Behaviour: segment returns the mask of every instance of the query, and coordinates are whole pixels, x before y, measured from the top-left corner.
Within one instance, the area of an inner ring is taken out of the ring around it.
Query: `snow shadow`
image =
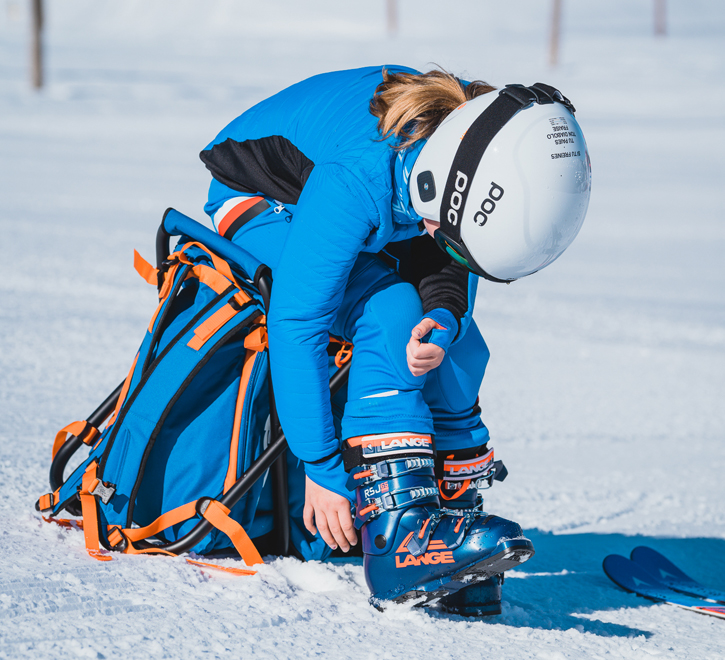
[[[709,538],[661,538],[612,534],[554,534],[528,530],[527,535],[535,545],[536,555],[519,569],[508,573],[503,589],[503,613],[490,621],[513,626],[564,630],[571,629],[603,636],[652,636],[650,632],[623,625],[602,621],[597,614],[603,611],[652,606],[656,603],[625,592],[611,582],[602,569],[602,561],[608,554],[618,554],[628,557],[632,549],[640,545],[652,547],[666,556],[694,579],[716,588],[725,589],[725,540]]]

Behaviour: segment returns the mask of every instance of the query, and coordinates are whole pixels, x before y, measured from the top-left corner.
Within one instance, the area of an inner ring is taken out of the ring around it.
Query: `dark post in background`
[[[33,88],[40,89],[43,85],[43,63],[42,40],[43,18],[43,9],[42,0],[31,0],[32,27],[31,44],[31,83]]]

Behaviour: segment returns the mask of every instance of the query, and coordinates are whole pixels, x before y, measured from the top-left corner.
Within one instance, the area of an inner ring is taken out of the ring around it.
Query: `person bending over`
[[[489,445],[489,431],[481,420],[477,397],[490,353],[472,317],[478,281],[510,282],[546,267],[566,249],[581,228],[589,199],[590,169],[586,145],[569,100],[547,84],[505,86],[500,92],[482,81],[466,82],[438,69],[424,73],[398,65],[325,73],[297,83],[249,109],[226,126],[199,156],[213,176],[205,209],[220,234],[238,244],[272,271],[274,282],[268,320],[270,360],[280,420],[293,454],[303,462],[306,475],[304,525],[319,540],[311,542],[293,529],[293,542],[307,558],[326,556],[319,544],[348,551],[361,534],[366,578],[374,601],[420,596],[429,600],[491,584],[492,577],[532,556],[533,546],[516,523],[484,513],[479,490],[504,474]],[[335,429],[328,388],[328,340],[331,336],[355,344],[341,428]]]

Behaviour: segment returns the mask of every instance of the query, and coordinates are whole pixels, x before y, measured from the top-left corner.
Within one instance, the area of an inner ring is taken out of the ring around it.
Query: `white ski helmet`
[[[490,92],[462,104],[443,121],[423,147],[413,167],[410,179],[410,193],[414,209],[422,217],[441,222],[434,235],[440,247],[475,274],[496,282],[510,282],[540,270],[557,259],[576,237],[584,220],[590,197],[591,167],[585,140],[574,115],[575,108],[558,90],[541,82],[532,86],[508,85],[497,94]]]

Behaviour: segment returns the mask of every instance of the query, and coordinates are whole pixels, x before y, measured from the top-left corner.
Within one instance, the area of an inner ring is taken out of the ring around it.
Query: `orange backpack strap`
[[[53,523],[61,527],[69,529],[83,529],[83,521],[74,519],[47,518],[43,515],[43,520],[49,523]]]
[[[243,305],[249,300],[244,292],[240,291],[231,298],[230,302],[219,309],[194,329],[194,335],[187,344],[192,349],[199,351],[209,339],[224,325],[243,309]]]
[[[230,455],[228,468],[224,483],[223,492],[226,493],[234,484],[237,480],[239,442],[241,430],[242,417],[244,410],[244,405],[252,370],[255,363],[256,355],[255,351],[247,350],[242,371],[240,377],[240,382],[237,396],[230,448]]]
[[[215,500],[207,500],[208,504],[201,512],[204,518],[209,521],[212,525],[224,533],[229,537],[238,553],[246,564],[250,566],[263,563],[261,556],[251,540],[241,525],[229,517],[230,510],[226,506]]]
[[[57,489],[55,492],[47,494],[42,495],[39,499],[37,503],[37,510],[41,512],[47,511],[54,508],[58,504],[60,499],[59,494],[60,489]]]
[[[198,264],[192,267],[192,272],[187,277],[196,276],[199,281],[206,285],[218,294],[221,294],[231,286],[237,287],[236,283],[209,266],[205,264]]]
[[[134,249],[134,268],[145,281],[154,286],[157,286],[158,280],[158,270],[152,266]]]
[[[188,248],[193,246],[197,247],[207,253],[211,259],[215,270],[223,275],[233,283],[235,280],[230,267],[228,263],[219,257],[202,244],[197,242],[189,242],[184,245],[181,251],[182,252]],[[173,254],[178,256],[178,252]]]
[[[84,443],[88,445],[92,444],[99,433],[98,429],[90,424],[86,421],[76,421],[66,426],[57,433],[54,442],[52,452],[52,458],[54,458],[61,447],[66,441],[69,436],[73,435],[77,437]]]
[[[121,529],[117,527],[111,527],[108,536],[109,542],[114,546],[119,546],[126,540],[126,545],[121,552],[128,554],[174,554],[159,548],[151,548],[140,550],[134,547],[132,543],[151,537],[171,526],[192,518],[198,514],[198,499],[165,513],[148,526],[141,528]],[[208,499],[202,506],[202,515],[210,523],[229,537],[237,551],[247,566],[263,562],[255,546],[240,524],[229,517],[229,509],[215,500]],[[245,569],[228,568],[196,561],[188,562],[200,566],[204,566],[242,575],[252,575],[256,572]]]
[[[186,558],[187,563],[201,568],[202,570],[208,568],[236,575],[241,575],[248,576],[255,575],[258,571],[252,570],[225,566],[203,562]]]
[[[83,476],[81,489],[79,493],[82,508],[83,528],[87,552],[92,557],[101,561],[109,561],[113,558],[100,552],[98,508],[97,502],[93,492],[100,482],[96,475],[98,464],[94,461],[90,463]]]
[[[142,528],[120,529],[114,526],[108,536],[109,542],[114,546],[118,545],[122,542],[124,537],[130,541],[129,547],[123,551],[130,554],[136,554],[135,549],[130,544],[134,542],[146,539],[157,534],[171,526],[192,518],[197,514],[196,507],[197,499],[174,509],[162,515],[150,524]]]
[[[263,352],[268,346],[268,335],[265,316],[261,316],[255,320],[255,327],[249,333],[245,339],[244,344],[246,349],[257,352]]]
[[[135,357],[130,370],[126,378],[113,412],[107,423],[107,427],[110,427],[115,421],[128,393],[133,376],[134,371],[136,366],[139,354],[137,353]]]

